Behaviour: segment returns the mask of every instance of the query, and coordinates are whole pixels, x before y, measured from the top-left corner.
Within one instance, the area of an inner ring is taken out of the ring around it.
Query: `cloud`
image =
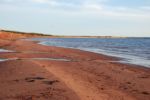
[[[143,6],[139,8],[143,9],[141,10],[150,10],[150,6]]]
[[[47,3],[52,0],[31,0],[32,2],[41,3]]]
[[[1,0],[0,3],[0,8],[4,10],[7,9],[11,10],[11,6],[13,9],[13,11],[16,7],[16,10],[26,10],[24,9],[31,10],[37,10],[35,9],[42,11],[43,9],[44,13],[46,11],[48,12],[53,10],[54,11],[56,10],[60,12],[65,12],[69,14],[71,13],[80,14],[84,14],[86,13],[90,15],[90,14],[94,14],[96,16],[100,16],[117,17],[122,17],[127,18],[125,17],[138,18],[150,18],[150,14],[149,9],[150,11],[150,6],[145,6],[138,8],[132,8],[125,6],[113,6],[106,4],[111,1],[109,0]]]

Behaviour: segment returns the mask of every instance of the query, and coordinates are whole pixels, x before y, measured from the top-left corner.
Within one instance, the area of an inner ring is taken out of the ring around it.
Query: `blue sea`
[[[150,38],[36,38],[31,40],[36,40],[41,41],[40,44],[51,46],[53,46],[69,48],[81,49],[82,50],[94,52],[103,54],[116,57],[122,58],[123,59],[119,62],[133,64],[148,67],[150,68]]]

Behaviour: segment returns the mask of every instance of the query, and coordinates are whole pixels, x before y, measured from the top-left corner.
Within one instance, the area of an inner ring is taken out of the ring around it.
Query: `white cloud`
[[[109,2],[111,0],[25,0],[1,0],[0,3],[1,3],[0,5],[1,7],[0,8],[4,10],[7,9],[11,10],[11,7],[17,6],[16,7],[16,10],[21,10],[29,9],[29,5],[27,9],[26,4],[30,4],[30,9],[38,10],[41,9],[40,11],[49,11],[56,10],[60,12],[66,12],[66,13],[71,11],[71,13],[74,13],[75,10],[75,13],[84,13],[91,14],[89,13],[100,16],[117,17],[122,17],[127,18],[125,17],[138,18],[150,18],[150,14],[149,9],[150,11],[150,6],[146,6],[139,8],[141,9],[136,8],[132,8],[120,6],[112,6],[104,4],[105,2]],[[17,9],[17,7],[21,2],[24,6],[25,7],[20,8],[19,6]],[[5,6],[3,5],[7,5],[7,2],[9,6]],[[18,5],[17,4],[17,2],[19,2]],[[31,6],[34,5],[33,7]],[[36,5],[37,4],[39,5]],[[7,8],[8,7],[10,8]]]
[[[81,8],[80,6],[81,10],[97,11],[99,11],[103,9],[103,6],[99,3],[98,5],[96,2],[87,0],[88,1],[84,2],[81,6],[80,4]]]
[[[41,3],[47,3],[51,0],[31,0],[32,2]]]
[[[144,6],[139,8],[143,9],[141,10],[150,10],[150,6]]]
[[[99,11],[103,9],[103,7],[95,4],[87,4],[83,6],[83,9],[88,10],[94,10]]]

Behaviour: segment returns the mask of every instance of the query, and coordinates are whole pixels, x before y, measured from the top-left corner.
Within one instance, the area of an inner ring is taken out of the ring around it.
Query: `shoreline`
[[[127,61],[127,58],[119,57],[107,54],[103,53],[99,53],[97,52],[91,51],[80,49],[76,48],[78,49],[74,48],[64,47],[55,46],[52,46],[40,43],[42,42],[40,41],[32,40],[28,40],[31,41],[40,45],[51,47],[61,48],[68,49],[79,50],[80,51],[87,52],[95,54],[102,56],[104,56],[112,61],[109,62],[111,62],[123,64],[129,66],[127,65],[134,67],[143,67],[145,69],[150,69],[150,67],[148,66],[140,65],[132,63],[129,63],[125,61],[124,63],[125,58]]]
[[[143,58],[143,59],[139,57],[131,55],[122,54],[116,55],[118,54],[107,52],[103,52],[106,50],[100,49],[103,51],[98,52],[100,51],[96,51],[91,49],[78,48],[70,47],[65,46],[67,47],[63,46],[53,46],[56,47],[64,48],[68,49],[66,48],[70,49],[81,50],[81,51],[90,52],[106,56],[111,57],[117,60],[116,62],[130,65],[143,67],[150,68],[150,66],[148,62],[150,61],[148,60]],[[36,40],[29,39],[29,41],[34,41],[41,45],[50,46],[52,45],[48,45],[44,43],[42,42],[44,41]],[[138,62],[139,60],[141,62]],[[146,64],[143,63],[144,61],[145,63]],[[134,60],[135,58],[136,60]],[[136,61],[137,59],[138,61]],[[142,65],[141,63],[142,61]],[[127,57],[124,57],[125,56]],[[137,62],[134,62],[135,61]]]
[[[0,74],[0,99],[5,100],[9,99],[18,100],[34,100],[32,99],[39,100],[72,100],[111,100],[150,100],[150,68],[140,67],[136,65],[117,63],[119,62],[111,62],[113,61],[117,61],[118,58],[108,56],[103,54],[99,54],[75,49],[65,48],[50,46],[45,46],[32,41],[18,40],[14,41],[0,41],[0,46],[6,49],[14,51],[15,52],[0,52],[0,58],[19,58],[15,60],[0,62],[0,70],[2,71]],[[69,59],[70,61],[44,60],[37,60],[35,59],[33,60],[27,58],[45,58]],[[26,58],[28,59],[22,59]]]

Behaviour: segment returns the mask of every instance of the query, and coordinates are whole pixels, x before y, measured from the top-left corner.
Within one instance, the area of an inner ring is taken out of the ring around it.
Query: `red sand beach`
[[[4,58],[9,60],[0,62],[0,100],[150,100],[150,69],[133,65],[124,64],[113,62],[119,59],[99,54],[73,49],[59,48],[61,47],[45,46],[41,45],[36,42],[30,41],[21,40],[17,39],[13,40],[0,39],[0,48],[15,51],[13,52],[0,52],[0,58]],[[56,58],[52,60],[50,59],[41,59],[44,58]],[[42,58],[40,59],[31,59],[33,58]],[[60,59],[67,59],[65,60],[58,60]]]

